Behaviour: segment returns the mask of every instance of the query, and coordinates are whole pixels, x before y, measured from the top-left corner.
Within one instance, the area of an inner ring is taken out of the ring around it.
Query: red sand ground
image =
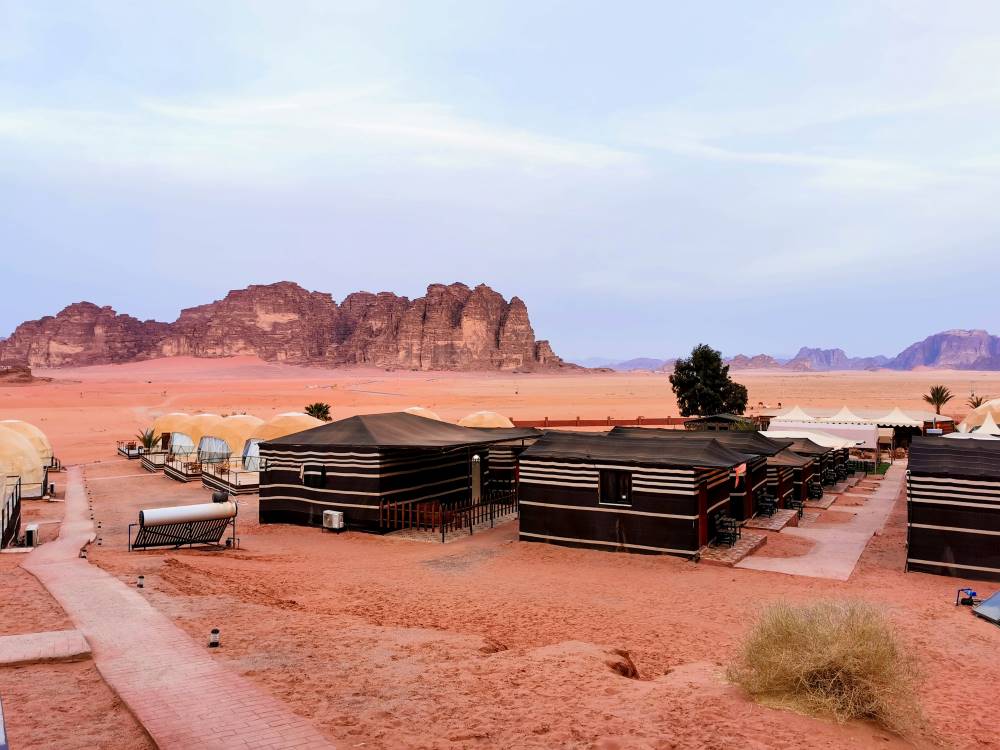
[[[198,640],[220,626],[224,644],[217,656],[332,734],[340,747],[392,748],[581,747],[622,748],[695,748],[1000,747],[1000,730],[982,708],[996,702],[1000,630],[953,606],[954,591],[963,581],[902,572],[905,533],[903,504],[899,502],[884,533],[873,538],[851,580],[845,583],[696,565],[675,558],[620,555],[517,542],[513,524],[445,546],[355,534],[326,535],[315,529],[256,525],[256,499],[241,499],[239,552],[127,552],[125,534],[139,507],[205,501],[206,490],[143,474],[137,465],[113,457],[113,441],[146,425],[153,414],[170,409],[247,410],[264,417],[320,399],[333,403],[335,416],[421,404],[453,417],[486,407],[516,416],[566,417],[676,413],[663,375],[496,376],[302,371],[240,360],[207,363],[174,360],[56,374],[79,382],[0,388],[0,415],[37,420],[52,436],[59,456],[68,461],[94,461],[86,472],[104,543],[90,558],[132,585],[138,573],[146,574],[146,596]],[[720,677],[756,609],[772,600],[812,601],[818,598],[862,599],[882,604],[926,672],[922,696],[928,724],[904,740],[863,724],[844,726],[750,703]],[[753,399],[823,405],[916,406],[928,383],[942,381],[964,394],[969,373],[803,375],[744,375]],[[39,675],[53,703],[72,700],[73,691],[55,675]],[[50,713],[51,731],[71,736],[86,717]],[[628,679],[615,670],[619,649],[629,651],[643,679]],[[56,619],[41,603],[32,621]],[[994,374],[982,392],[999,392],[1000,380]],[[107,743],[120,729],[96,730]]]

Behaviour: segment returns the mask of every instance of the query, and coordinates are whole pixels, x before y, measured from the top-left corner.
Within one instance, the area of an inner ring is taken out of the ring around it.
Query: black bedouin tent
[[[730,449],[748,455],[745,470],[738,475],[734,468],[729,515],[738,520],[747,520],[757,513],[760,502],[766,493],[768,484],[768,463],[771,457],[783,450],[790,440],[769,438],[756,431],[727,431],[713,432],[634,427],[615,427],[609,433],[613,435],[632,437],[671,440],[698,441],[717,440],[720,444]]]
[[[729,505],[731,469],[749,460],[747,455],[726,448],[717,441],[668,441],[620,435],[551,432],[541,437],[520,455],[520,540],[608,550],[693,556],[715,536],[714,520],[719,511]]]
[[[494,489],[490,483],[489,458],[492,445],[536,438],[538,432],[528,429],[485,430],[463,427],[403,412],[355,416],[261,443],[260,522],[321,525],[323,510],[343,511],[347,527],[375,531],[387,531],[411,526],[450,526],[459,524],[472,507],[487,501]],[[504,504],[516,509],[516,489],[504,482]]]
[[[800,503],[808,499],[807,492],[808,483],[811,479],[815,462],[813,458],[799,454],[788,448],[768,458],[767,467],[768,488],[771,495],[779,500],[781,507],[789,507],[793,498]]]
[[[815,460],[813,465],[805,467],[796,477],[795,482],[796,490],[803,497],[808,497],[808,490],[810,482],[814,482],[819,486],[817,491],[822,497],[823,471],[834,470],[835,449],[821,445],[807,438],[791,438],[787,449],[799,455]]]
[[[914,437],[910,447],[907,482],[908,540],[906,569],[957,577],[1000,580],[1000,442],[979,440],[951,440],[938,437]]]

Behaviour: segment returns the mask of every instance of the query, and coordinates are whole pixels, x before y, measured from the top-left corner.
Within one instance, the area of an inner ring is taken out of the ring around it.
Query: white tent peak
[[[984,420],[976,432],[977,434],[984,435],[1000,435],[1000,428],[993,416],[992,412],[987,412]]]
[[[814,421],[814,418],[803,410],[800,406],[795,405],[790,411],[779,415],[773,418],[772,421]]]
[[[904,412],[897,406],[892,411],[876,420],[879,425],[894,426],[923,427],[923,421],[915,419]]]
[[[871,420],[860,417],[851,411],[848,406],[845,405],[835,414],[825,419],[824,421],[835,422],[841,422],[845,423],[850,422],[860,422],[867,423],[871,421]]]

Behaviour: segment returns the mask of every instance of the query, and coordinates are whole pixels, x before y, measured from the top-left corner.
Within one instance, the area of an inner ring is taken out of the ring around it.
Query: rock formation
[[[772,369],[782,367],[781,363],[770,355],[760,354],[750,357],[740,354],[726,361],[732,369]]]
[[[352,293],[338,306],[329,294],[309,291],[289,281],[232,291],[222,300],[183,310],[175,323],[144,321],[86,302],[72,304],[57,315],[21,324],[8,339],[0,341],[0,363],[47,367],[118,363],[168,356],[216,357],[253,354],[265,360],[305,364],[372,366],[426,370],[530,370],[566,366],[545,341],[536,340],[524,302],[515,296],[509,302],[485,284],[471,289],[464,284],[430,285],[425,296],[414,300],[388,293]]]
[[[802,347],[794,358],[784,365],[788,369],[821,371],[840,370],[862,370],[883,367],[888,362],[888,358],[880,355],[873,357],[848,357],[842,348],[825,349]]]
[[[927,367],[972,370],[1000,370],[1000,337],[994,336],[983,330],[949,330],[931,336],[906,348],[885,366],[894,369],[907,370],[919,367]]]

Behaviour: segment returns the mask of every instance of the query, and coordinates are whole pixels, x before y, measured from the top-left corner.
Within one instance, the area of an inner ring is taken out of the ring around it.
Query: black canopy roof
[[[823,446],[807,438],[790,438],[781,440],[787,440],[790,444],[787,448],[796,453],[812,456],[820,456],[830,452],[835,449],[825,446]]]
[[[718,414],[701,416],[689,418],[686,423],[690,424],[723,422],[732,423],[748,422],[753,421],[751,417],[729,413],[720,413]]]
[[[715,440],[726,447],[742,453],[760,456],[773,456],[785,448],[791,440],[769,438],[755,431],[729,431],[711,432],[635,427],[614,427],[609,434],[632,438],[667,439],[689,441],[704,441]]]
[[[939,437],[914,437],[910,447],[908,468],[913,473],[982,479],[1000,480],[1000,442],[979,440],[951,440]]]
[[[526,428],[486,429],[468,428],[403,412],[387,413],[354,416],[309,429],[305,431],[267,441],[263,446],[315,446],[336,447],[429,449],[458,447],[494,443],[521,437],[533,437],[538,432]]]
[[[548,432],[522,453],[522,458],[560,458],[595,461],[613,461],[618,463],[649,464],[677,467],[729,468],[746,462],[748,456],[725,447],[715,440],[701,441],[669,441],[596,433]]]
[[[789,448],[781,451],[773,456],[768,458],[768,466],[783,466],[801,468],[815,459],[794,452]]]

